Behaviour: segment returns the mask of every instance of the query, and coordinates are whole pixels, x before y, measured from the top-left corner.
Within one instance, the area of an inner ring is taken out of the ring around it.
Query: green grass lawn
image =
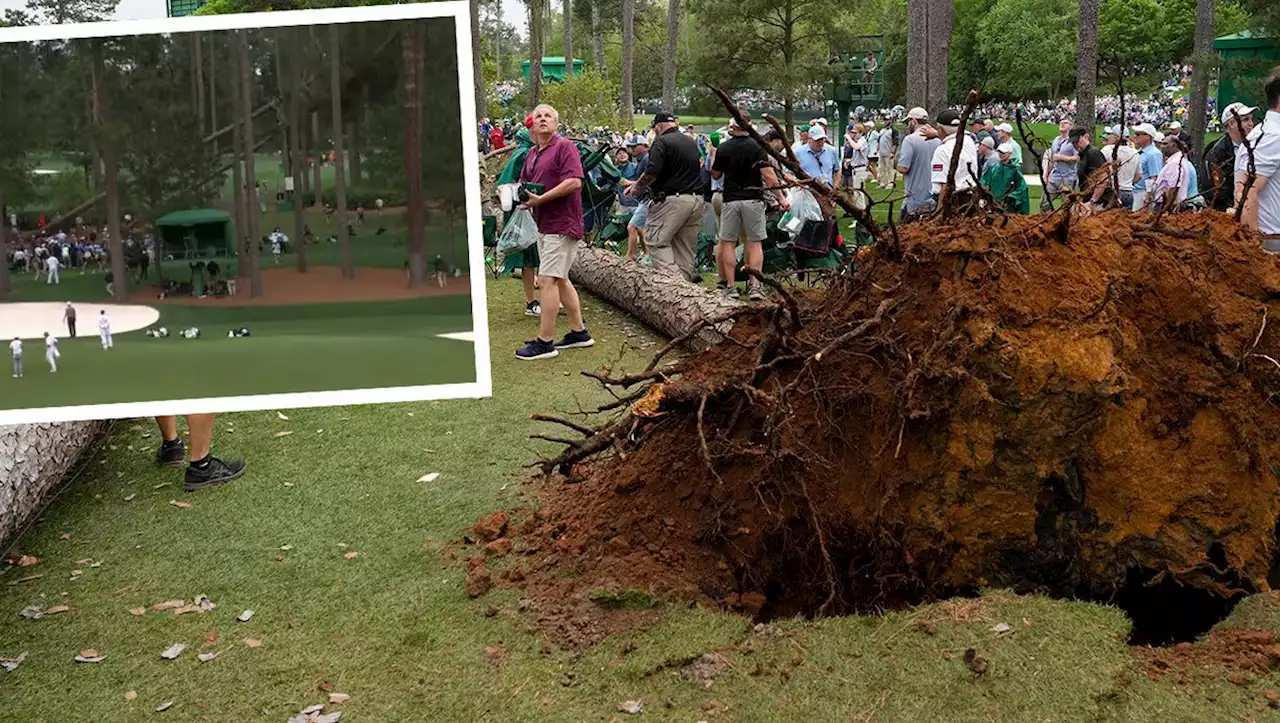
[[[532,365],[511,355],[537,323],[523,315],[519,281],[502,279],[489,284],[495,391],[490,399],[342,408],[223,415],[217,423],[215,453],[248,457],[250,473],[238,483],[194,495],[180,492],[180,471],[156,469],[151,458],[157,439],[150,421],[121,422],[16,547],[41,563],[0,574],[6,583],[39,572],[39,580],[0,586],[0,656],[28,655],[18,670],[0,674],[0,721],[27,722],[151,720],[157,704],[174,701],[164,718],[185,721],[279,721],[326,697],[321,688],[349,694],[342,721],[873,721],[1165,723],[1269,720],[1262,692],[1280,683],[1274,673],[1240,687],[1218,678],[1193,687],[1147,680],[1124,642],[1129,622],[1116,608],[988,592],[981,600],[938,604],[877,617],[780,621],[783,637],[759,637],[742,616],[668,605],[656,627],[623,634],[579,655],[546,648],[517,609],[518,593],[499,591],[473,602],[463,593],[465,571],[441,553],[484,512],[529,501],[521,467],[549,446],[526,438],[543,427],[527,419],[530,412],[565,412],[600,401],[602,392],[575,372],[613,361],[623,345],[654,341],[648,334],[621,329],[630,321],[588,298],[587,319],[598,346]],[[681,678],[682,661],[718,651],[731,665],[708,690]],[[218,607],[207,614],[130,614],[130,608],[206,594]],[[1237,612],[1249,625],[1280,626],[1274,603],[1261,595]],[[958,659],[972,645],[992,664],[986,676],[975,680]],[[72,611],[30,622],[17,613],[32,603],[70,605]],[[643,699],[644,713],[633,717],[616,712],[620,701]],[[90,647],[107,657],[99,664],[76,664],[72,657]],[[505,649],[507,664],[492,667],[483,653],[489,646]],[[159,653],[176,642],[191,646],[175,661],[162,660]],[[937,619],[935,635],[912,629],[919,619]],[[630,352],[621,365],[634,371],[648,356]],[[1002,621],[1015,631],[999,638],[988,629]],[[257,612],[248,624],[234,621],[246,607]],[[203,664],[195,656],[211,649],[221,656]],[[189,500],[191,509],[175,508],[169,500]]]

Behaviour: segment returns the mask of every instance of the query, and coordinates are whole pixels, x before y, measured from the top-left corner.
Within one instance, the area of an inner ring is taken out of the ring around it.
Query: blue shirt
[[[796,150],[797,159],[802,170],[812,178],[823,181],[829,185],[833,185],[834,177],[838,164],[838,159],[836,151],[828,145],[824,144],[823,148],[817,152],[813,151],[812,147],[808,145]]]
[[[1188,177],[1188,187],[1187,198],[1189,199],[1199,195],[1198,184],[1198,178],[1195,163],[1189,163],[1188,166],[1189,170]]]
[[[633,160],[619,167],[620,177],[626,180],[634,180],[639,177],[639,164]],[[639,206],[639,200],[635,198],[629,197],[624,195],[625,188],[620,183],[617,192],[619,204],[624,207],[633,208]]]
[[[1142,178],[1134,184],[1134,191],[1148,191],[1147,178],[1153,179],[1158,176],[1163,167],[1164,162],[1163,155],[1152,143],[1139,151],[1141,172]]]

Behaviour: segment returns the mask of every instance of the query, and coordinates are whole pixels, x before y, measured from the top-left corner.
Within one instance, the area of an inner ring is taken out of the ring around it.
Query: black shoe
[[[564,336],[561,340],[555,343],[556,349],[571,348],[582,348],[589,347],[594,345],[594,340],[585,328],[580,331],[571,331]]]
[[[180,467],[185,463],[186,457],[185,449],[183,444],[181,438],[177,438],[171,443],[162,443],[156,454],[156,461],[158,465],[169,467]]]
[[[516,351],[516,357],[522,360],[534,360],[552,358],[558,356],[558,351],[554,343],[538,339],[527,341],[525,346]]]
[[[226,461],[209,456],[207,465],[203,470],[192,466],[187,467],[184,482],[184,491],[191,492],[202,490],[208,487],[238,479],[244,475],[247,465],[245,461],[241,459]]]
[[[536,300],[527,303],[525,309],[526,316],[539,317],[541,313],[540,303]]]

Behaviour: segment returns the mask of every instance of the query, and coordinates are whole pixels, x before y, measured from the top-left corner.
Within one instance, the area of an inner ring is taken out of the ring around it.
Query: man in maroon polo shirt
[[[557,356],[560,349],[591,347],[595,342],[584,326],[579,297],[569,278],[569,271],[584,233],[581,187],[584,174],[576,144],[558,135],[558,111],[546,104],[537,106],[531,115],[531,134],[535,144],[526,157],[520,176],[521,183],[535,184],[543,189],[541,194],[528,192],[528,199],[522,207],[531,209],[538,228],[537,248],[540,261],[538,270],[541,308],[539,336],[516,351],[517,358],[524,360],[546,359]],[[568,317],[571,330],[558,342],[553,341],[559,308],[562,304]]]

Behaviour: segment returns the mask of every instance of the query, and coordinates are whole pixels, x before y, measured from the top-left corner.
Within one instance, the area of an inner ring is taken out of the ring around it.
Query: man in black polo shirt
[[[694,283],[702,279],[695,266],[697,242],[705,211],[704,184],[701,177],[701,159],[696,142],[680,131],[674,115],[664,112],[656,114],[652,125],[656,136],[649,153],[649,162],[646,171],[626,192],[630,197],[649,189],[650,197],[645,230],[645,245],[656,267],[678,272]]]
[[[724,178],[723,201],[717,247],[719,274],[718,291],[727,298],[737,298],[735,272],[736,262],[736,247],[740,237],[745,241],[744,262],[746,267],[761,272],[763,267],[762,242],[767,235],[763,186],[776,187],[780,182],[766,153],[734,119],[729,126],[731,138],[719,146],[711,171],[713,178]],[[756,302],[763,299],[758,280],[754,278],[747,281],[749,299]],[[780,195],[780,203],[786,209],[785,195]]]

